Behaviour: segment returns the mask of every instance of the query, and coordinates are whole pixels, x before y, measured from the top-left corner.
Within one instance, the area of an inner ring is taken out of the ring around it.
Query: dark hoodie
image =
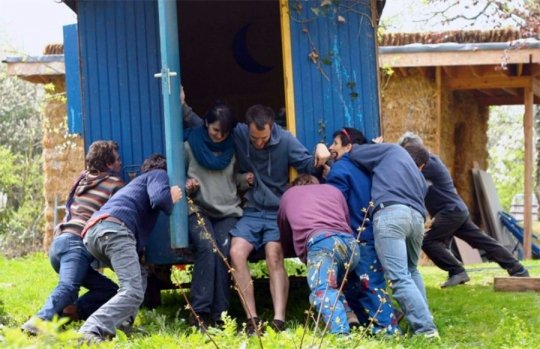
[[[68,232],[76,235],[80,235],[86,223],[90,218],[94,212],[98,211],[124,184],[121,179],[107,172],[95,173],[91,173],[88,171],[83,171],[72,188],[66,206],[66,216],[64,221],[56,229],[55,234]]]
[[[280,199],[288,186],[289,168],[291,166],[297,169],[299,173],[310,173],[314,174],[318,171],[314,166],[314,158],[303,145],[289,132],[274,123],[271,133],[271,138],[263,149],[258,150],[250,143],[248,125],[239,123],[234,130],[234,136],[236,155],[241,172],[253,172],[255,178],[253,186],[245,193],[246,207],[253,207],[259,210],[277,211]]]

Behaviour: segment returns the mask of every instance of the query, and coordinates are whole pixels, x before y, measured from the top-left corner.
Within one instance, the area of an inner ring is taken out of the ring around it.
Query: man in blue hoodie
[[[247,179],[250,186],[245,196],[244,214],[231,232],[232,237],[230,253],[236,281],[245,301],[244,308],[247,315],[247,333],[252,334],[258,330],[259,322],[256,311],[253,284],[247,261],[253,251],[264,248],[269,274],[271,292],[274,310],[274,319],[271,324],[276,330],[283,330],[289,285],[284,265],[284,255],[280,240],[280,234],[277,224],[277,212],[281,196],[288,187],[289,167],[294,167],[301,173],[317,173],[313,157],[303,145],[289,132],[274,123],[275,114],[271,108],[261,105],[254,105],[246,111],[246,124],[239,124],[234,131],[235,149],[241,172],[248,173]],[[327,151],[325,155],[329,156],[328,150],[322,144],[321,152]]]

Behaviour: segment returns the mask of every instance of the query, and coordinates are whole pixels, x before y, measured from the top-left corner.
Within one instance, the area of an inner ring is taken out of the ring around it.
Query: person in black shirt
[[[429,186],[425,201],[425,205],[432,219],[431,226],[424,236],[422,249],[431,260],[440,268],[448,272],[449,278],[440,286],[444,288],[454,286],[468,282],[470,279],[461,263],[448,248],[448,242],[455,236],[463,240],[474,248],[484,250],[488,258],[498,263],[502,268],[506,269],[510,276],[528,277],[529,273],[517,259],[503,246],[496,240],[482,232],[480,228],[472,222],[468,209],[456,189],[448,169],[438,156],[430,153],[430,159],[422,172]],[[407,132],[401,137],[399,144],[407,149],[408,144],[423,144],[421,138],[411,132]]]

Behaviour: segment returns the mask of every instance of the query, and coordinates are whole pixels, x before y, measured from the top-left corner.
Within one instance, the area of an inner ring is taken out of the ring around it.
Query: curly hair
[[[291,186],[309,185],[312,184],[319,184],[319,180],[314,176],[309,174],[304,173],[306,174],[301,174],[296,177],[291,184]]]
[[[145,173],[151,170],[158,169],[167,170],[166,157],[161,154],[152,154],[144,161],[141,167],[141,173]]]
[[[92,143],[89,148],[86,158],[86,167],[88,171],[93,172],[105,172],[109,170],[108,166],[116,162],[116,156],[115,152],[118,152],[119,148],[118,144],[114,141],[108,141],[100,140]]]

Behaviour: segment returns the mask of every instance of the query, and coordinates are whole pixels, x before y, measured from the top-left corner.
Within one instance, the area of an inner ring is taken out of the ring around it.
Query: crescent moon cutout
[[[251,73],[257,74],[261,74],[266,73],[270,71],[275,67],[271,66],[266,66],[259,63],[255,60],[249,51],[247,45],[247,33],[249,28],[251,24],[246,24],[236,33],[233,39],[232,47],[233,51],[233,55],[238,65],[243,69]]]

